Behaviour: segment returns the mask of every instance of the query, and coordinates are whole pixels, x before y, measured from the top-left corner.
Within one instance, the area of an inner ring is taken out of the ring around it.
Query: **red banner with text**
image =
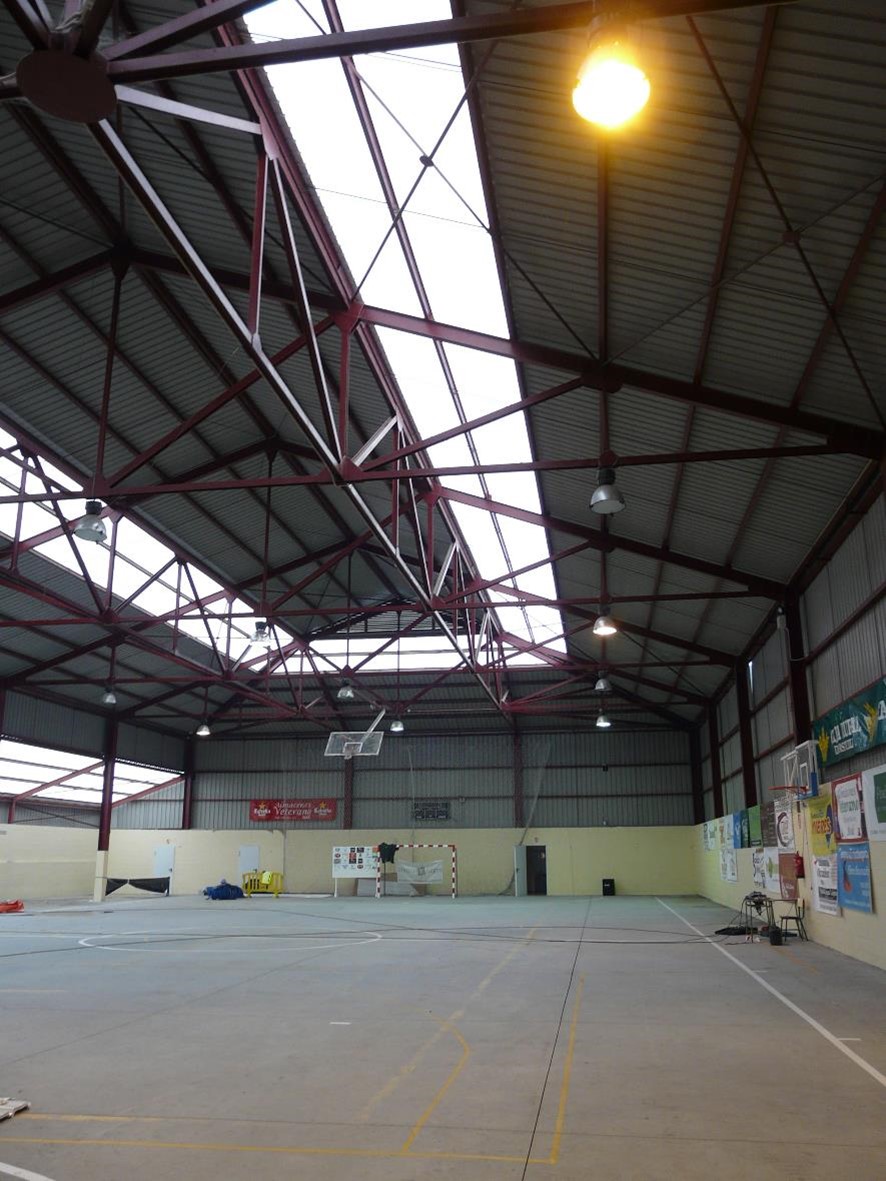
[[[337,799],[261,799],[250,801],[250,820],[254,822],[289,822],[334,821],[337,815]]]

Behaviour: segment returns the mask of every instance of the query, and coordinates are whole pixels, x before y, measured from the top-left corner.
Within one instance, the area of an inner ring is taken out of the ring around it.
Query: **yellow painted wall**
[[[52,827],[36,825],[14,824],[0,827],[0,899],[22,898],[27,900],[87,897],[92,895],[95,870],[97,834],[95,829]]]
[[[806,904],[805,922],[810,939],[844,954],[886,969],[886,842],[870,842],[872,883],[875,912],[869,915],[844,909],[840,916],[823,915],[812,909],[811,876],[799,882],[800,897]],[[719,851],[705,852],[703,842],[703,826],[696,826],[694,840],[697,892],[721,904],[738,910],[744,896],[756,888],[752,878],[752,850],[736,850],[739,880],[737,884],[723,882],[719,877]],[[805,855],[807,871],[811,874],[808,830],[803,840],[802,829],[798,828],[795,809],[795,829],[798,833],[798,846],[807,851]],[[808,826],[808,811],[801,805],[801,823]],[[787,908],[787,904],[775,904],[777,913]]]
[[[149,876],[152,871],[154,846],[171,841],[176,847],[173,893],[192,894],[223,877],[236,882],[239,845],[259,844],[263,869],[283,871],[288,892],[331,892],[331,849],[335,844],[373,845],[384,839],[398,843],[455,843],[458,850],[459,886],[462,894],[495,894],[507,888],[513,869],[513,847],[520,837],[520,830],[496,829],[349,831],[318,830],[256,831],[175,831],[113,830],[108,875],[124,877]],[[549,894],[600,894],[602,877],[614,877],[619,894],[690,894],[695,892],[694,831],[688,826],[669,828],[570,828],[530,829],[526,842],[546,845]],[[417,852],[416,859],[448,858],[446,850]],[[340,893],[353,892],[353,881],[340,881]],[[448,881],[430,890],[437,893],[448,893]]]

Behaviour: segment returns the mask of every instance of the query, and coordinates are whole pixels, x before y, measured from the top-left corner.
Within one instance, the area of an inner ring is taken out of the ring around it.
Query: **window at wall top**
[[[4,738],[0,742],[0,795],[19,796],[43,784],[54,783],[30,797],[33,801],[49,800],[100,804],[104,769],[95,766],[97,758]],[[177,774],[175,770],[147,767],[117,760],[112,800],[122,799],[174,778]]]
[[[216,600],[206,608],[214,613],[225,613],[229,604],[222,585],[189,563],[181,568],[181,584],[173,550],[130,520],[122,516],[116,527],[116,557],[113,570],[113,594],[123,601],[133,595],[133,607],[158,617],[194,600],[194,590],[201,600]],[[110,545],[71,539],[63,535],[35,545],[34,552],[82,578],[78,554],[96,588],[105,590],[108,582]],[[244,613],[246,617],[231,620],[213,619],[209,624],[213,640],[221,652],[227,654],[230,634],[230,657],[237,660],[248,651],[255,623],[249,604],[234,598],[229,605],[233,613]],[[59,517],[51,502],[28,502],[22,505],[21,540],[28,540],[58,527]],[[46,460],[38,460],[44,479],[33,468],[26,471],[25,492],[36,494],[55,491],[85,491]],[[210,648],[209,632],[197,606],[191,613],[178,619],[178,630]],[[19,492],[23,466],[13,458],[0,454],[0,486],[5,492]],[[18,504],[0,504],[0,534],[10,538],[16,535]],[[84,513],[82,500],[57,501],[58,511],[67,522],[74,521]],[[22,453],[15,437],[0,429],[0,447],[12,452],[20,461]],[[274,629],[281,647],[291,643],[293,636],[279,627]],[[153,578],[172,561],[173,565],[162,575]],[[166,623],[172,629],[174,620]]]
[[[487,214],[469,111],[462,101],[465,85],[455,45],[397,53],[362,55],[354,59],[398,204],[402,205],[420,174],[421,179],[402,216],[433,318],[497,335],[508,336],[507,321],[491,240],[485,229]],[[424,312],[396,233],[390,233],[392,221],[339,60],[328,60],[273,67],[267,73],[338,243],[366,302],[420,316]],[[436,348],[429,339],[383,329],[378,334],[420,433],[424,437],[520,399],[516,368],[510,360],[451,345],[442,346],[456,389],[451,390]],[[482,577],[491,577],[550,557],[543,528],[454,504],[452,509]],[[525,414],[518,414],[428,451],[432,463],[524,462],[532,458]],[[279,0],[244,17],[255,41],[313,35],[330,30],[320,0]],[[443,0],[338,0],[344,28],[354,29],[452,17],[450,5]],[[540,512],[537,478],[529,472],[486,476],[444,477],[445,485]],[[560,615],[555,608],[510,611],[505,628],[521,638],[565,652]],[[546,597],[557,597],[550,564],[509,583]],[[457,113],[429,169],[418,158],[430,153],[456,109]]]

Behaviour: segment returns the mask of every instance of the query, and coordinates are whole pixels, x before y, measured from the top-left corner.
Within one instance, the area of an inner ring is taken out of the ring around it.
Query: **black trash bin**
[[[615,896],[615,881],[611,878],[604,878],[602,881],[602,894],[605,896]]]

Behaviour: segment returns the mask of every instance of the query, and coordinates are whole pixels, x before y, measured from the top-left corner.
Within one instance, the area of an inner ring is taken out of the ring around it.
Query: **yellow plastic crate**
[[[271,871],[258,871],[244,874],[242,878],[242,887],[245,895],[250,896],[254,894],[273,894],[276,898],[283,890],[283,873]]]

